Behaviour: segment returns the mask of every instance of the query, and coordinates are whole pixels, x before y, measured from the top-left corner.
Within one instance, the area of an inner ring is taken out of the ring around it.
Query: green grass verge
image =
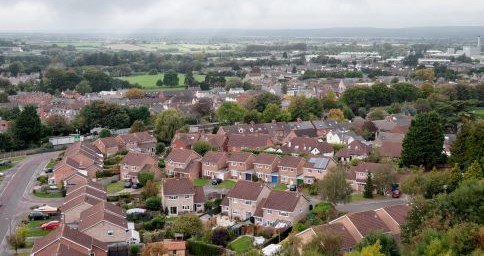
[[[55,159],[50,159],[46,166],[44,167],[49,168],[54,168],[54,167],[56,163]]]
[[[230,189],[234,188],[234,187],[236,183],[235,181],[229,180],[223,180],[225,181],[221,181],[223,182],[219,184],[213,187],[217,188],[221,188]]]
[[[367,200],[379,199],[383,199],[384,197],[384,196],[376,194],[373,195],[373,198],[365,198],[363,197],[363,193],[360,193],[356,194],[352,194],[351,197],[351,202],[355,202]]]
[[[156,86],[156,82],[159,80],[163,80],[164,74],[160,72],[159,74],[153,75],[143,74],[139,75],[135,75],[124,77],[118,77],[119,79],[127,81],[133,84],[138,84],[144,88],[142,89],[158,89],[165,90],[185,88],[185,74],[180,73],[178,74],[179,82],[178,86]],[[195,81],[201,82],[205,80],[205,75],[194,75]]]
[[[108,193],[115,193],[120,191],[124,189],[124,182],[120,181],[112,183],[111,183],[107,185],[107,189],[106,187]]]
[[[195,185],[193,186],[204,186],[209,184],[209,179],[203,178],[198,179],[194,180],[193,184]]]
[[[42,230],[40,227],[41,225],[50,221],[52,220],[35,220],[37,221],[32,221],[27,224],[27,229],[28,229],[26,237],[40,236],[45,236],[51,232],[51,230]]]
[[[280,183],[276,185],[272,188],[275,190],[282,191],[284,191],[288,189],[288,186],[285,184]]]
[[[39,192],[33,193],[33,195],[39,198],[62,198],[62,192],[58,191],[59,192]]]
[[[253,242],[251,237],[247,236],[241,236],[229,244],[229,248],[233,250],[238,253],[241,253],[249,250],[252,248],[253,248],[252,242]]]
[[[1,166],[0,167],[0,172],[7,170],[14,167],[16,165],[12,163],[13,164],[9,164]]]

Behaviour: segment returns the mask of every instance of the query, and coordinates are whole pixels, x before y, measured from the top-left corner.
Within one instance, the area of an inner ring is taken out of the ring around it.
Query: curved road
[[[51,200],[52,199],[45,200],[33,198],[31,194],[37,175],[40,173],[49,160],[58,156],[59,152],[51,152],[28,156],[16,166],[8,171],[8,173],[0,185],[0,241],[4,241],[0,245],[0,255],[5,255],[5,248],[7,247],[5,243],[5,238],[9,231],[10,223],[14,226],[20,221],[22,216],[28,211],[30,206],[45,203],[60,205],[61,200],[57,199]]]

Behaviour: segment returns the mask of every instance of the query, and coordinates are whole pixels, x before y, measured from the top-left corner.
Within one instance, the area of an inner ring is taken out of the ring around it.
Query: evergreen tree
[[[185,85],[187,85],[189,87],[194,86],[196,83],[195,79],[193,75],[192,71],[188,71],[185,76]]]
[[[36,111],[36,107],[32,105],[28,105],[20,114],[17,119],[16,119],[12,128],[13,133],[15,137],[18,141],[21,147],[29,146],[31,143],[38,144],[42,136],[42,126],[41,121]]]
[[[462,181],[462,173],[458,163],[457,165],[457,162],[451,170],[451,185],[450,190],[452,191],[456,189],[461,181]]]
[[[146,128],[143,122],[144,121],[138,120],[136,120],[132,125],[129,131],[131,133],[141,132],[146,131]]]
[[[452,146],[451,151],[451,162],[460,164],[465,168],[469,166],[475,159],[480,162],[481,166],[484,165],[484,121],[480,120],[481,121],[467,121],[463,124],[458,133],[455,141]]]
[[[483,178],[483,175],[482,168],[478,161],[476,159],[469,167],[464,174],[464,178],[465,180],[476,179],[478,180]]]
[[[365,185],[364,186],[364,192],[363,194],[364,198],[373,198],[373,192],[375,188],[373,184],[372,176],[371,172],[368,172],[368,173]]]
[[[440,120],[439,116],[436,112],[420,113],[412,121],[409,129],[403,141],[403,144],[401,156],[401,164],[404,166],[411,166],[413,165],[418,166],[423,165],[428,170],[435,166],[441,159],[444,139],[443,129]]]
[[[176,71],[172,70],[168,70],[168,71],[164,73],[163,84],[170,86],[175,86],[179,84],[179,81],[178,74]]]

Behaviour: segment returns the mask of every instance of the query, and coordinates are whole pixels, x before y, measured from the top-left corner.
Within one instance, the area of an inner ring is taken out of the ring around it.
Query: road
[[[34,198],[31,194],[37,176],[50,159],[58,156],[59,152],[52,152],[48,153],[33,155],[29,156],[18,164],[16,167],[12,168],[2,182],[2,186],[0,192],[0,240],[3,244],[0,244],[0,255],[6,255],[5,248],[6,250],[5,238],[9,231],[10,224],[14,226],[19,223],[23,215],[28,211],[30,206],[45,203],[60,205],[61,201],[60,199],[48,200],[49,201]]]
[[[374,210],[388,206],[396,205],[400,204],[404,204],[408,202],[407,198],[404,195],[404,197],[397,199],[392,198],[382,199],[377,199],[360,201],[346,204],[339,204],[335,206],[338,211],[351,213],[354,212],[359,212],[363,211]]]

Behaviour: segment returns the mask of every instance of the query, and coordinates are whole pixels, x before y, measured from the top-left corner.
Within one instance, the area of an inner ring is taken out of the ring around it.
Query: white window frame
[[[190,195],[184,195],[185,200],[186,199],[188,199],[192,196]]]
[[[178,196],[176,195],[172,195],[168,196],[168,199],[171,200],[177,200],[178,198]]]
[[[267,209],[267,214],[272,214],[272,210],[271,209]]]
[[[190,210],[190,206],[188,205],[182,205],[182,210]]]

